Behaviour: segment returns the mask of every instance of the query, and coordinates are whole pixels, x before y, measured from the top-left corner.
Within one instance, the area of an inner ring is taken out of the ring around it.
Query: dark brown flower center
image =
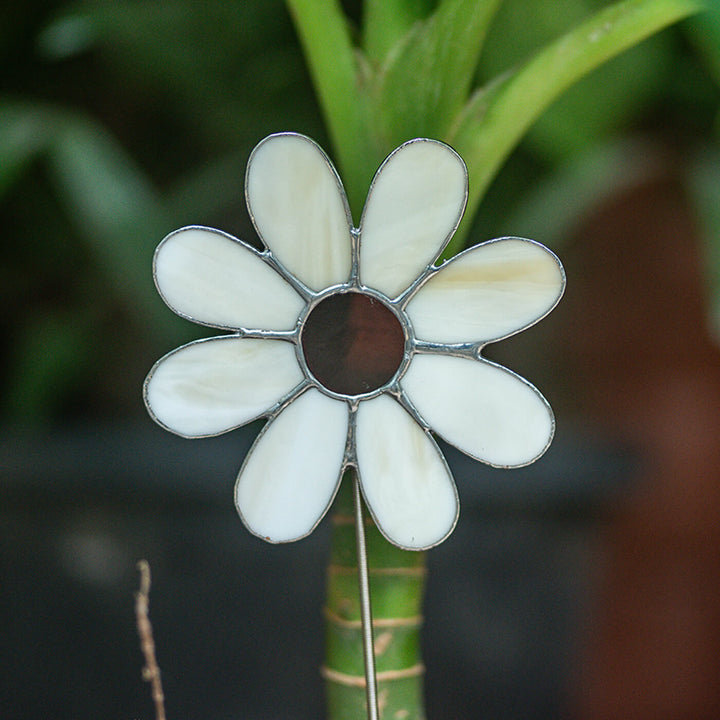
[[[403,328],[396,314],[381,300],[361,292],[353,291],[330,295],[313,308],[306,320],[301,339],[302,350],[309,370],[318,382],[333,393],[352,396],[369,393],[383,386],[393,378],[403,360],[405,343]]]

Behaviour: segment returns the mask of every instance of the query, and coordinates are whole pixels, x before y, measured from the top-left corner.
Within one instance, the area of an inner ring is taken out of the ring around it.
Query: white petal
[[[388,396],[382,395],[374,399],[361,402],[358,410],[356,436],[359,473],[364,496],[375,521],[382,532],[390,541],[404,548],[419,550],[434,546],[446,538],[454,527],[459,511],[457,495],[454,483],[441,452],[434,441],[400,405]]]
[[[349,279],[351,267],[351,234],[352,221],[342,185],[328,158],[314,142],[305,136],[287,133],[270,136],[257,145],[249,160],[246,179],[246,195],[248,207],[258,233],[279,261],[291,272],[313,290],[317,291]]]
[[[360,260],[360,279],[363,284],[378,290],[393,298],[406,289],[439,254],[456,229],[464,211],[467,195],[467,171],[461,158],[445,144],[430,140],[415,140],[402,145],[387,158],[376,174],[371,187],[361,221]]]
[[[239,474],[235,491],[236,506],[245,524],[251,532],[271,542],[287,542],[299,539],[310,533],[325,514],[334,497],[341,478],[348,428],[348,409],[345,403],[326,396],[312,388],[295,400],[267,425],[253,446]]]
[[[506,337],[534,323],[546,315],[559,301],[565,287],[565,277],[559,259],[543,246],[532,241],[518,238],[504,238],[479,245],[457,256],[446,264],[425,283],[407,305],[407,311],[418,339],[441,343],[486,342]]]
[[[285,341],[231,337],[214,338],[193,342],[170,353],[156,363],[147,378],[144,389],[146,405],[155,420],[173,432],[188,437],[202,437],[215,435],[240,426],[262,415],[303,380],[293,344]]]
[[[293,330],[305,302],[280,275],[261,259],[256,251],[238,240],[216,230],[190,226],[172,233],[158,246],[154,261],[156,284],[165,302],[177,313],[197,322],[223,328],[241,329]]]
[[[416,409],[433,431],[465,453],[491,465],[501,467],[514,467],[528,464],[538,458],[549,446],[554,430],[554,419],[548,403],[533,386],[506,369],[484,360],[474,360],[450,356],[417,354],[412,360],[401,384]]]

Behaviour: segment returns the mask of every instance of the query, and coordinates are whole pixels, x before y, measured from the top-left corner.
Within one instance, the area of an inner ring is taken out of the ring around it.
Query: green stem
[[[406,720],[424,720],[423,685],[423,669],[420,648],[421,613],[426,571],[424,554],[400,550],[385,540],[373,523],[366,518],[366,535],[372,604],[378,696],[380,718],[402,718]],[[326,682],[329,718],[347,720],[366,720],[367,716],[360,599],[358,589],[356,533],[352,489],[352,475],[347,473],[334,507],[330,563],[328,568],[326,618],[326,664],[323,670]]]

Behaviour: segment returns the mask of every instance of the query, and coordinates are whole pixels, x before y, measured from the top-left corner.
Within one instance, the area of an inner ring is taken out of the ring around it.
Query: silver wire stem
[[[377,698],[377,689],[371,603],[368,570],[363,508],[360,487],[358,477],[354,477],[354,496],[358,574],[363,642],[364,665],[365,671],[367,707],[368,720],[379,720]]]

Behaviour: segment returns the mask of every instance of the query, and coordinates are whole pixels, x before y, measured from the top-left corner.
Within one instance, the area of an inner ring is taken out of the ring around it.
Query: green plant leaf
[[[6,192],[29,165],[46,149],[48,142],[53,135],[56,117],[43,106],[6,101],[0,103],[0,198]]]
[[[434,0],[365,0],[363,7],[363,20],[362,24],[363,38],[362,46],[369,61],[379,67],[385,59],[388,53],[416,22],[426,17],[432,9],[434,4]]]
[[[534,155],[545,162],[551,164],[585,151],[588,147],[624,127],[630,125],[660,98],[673,71],[672,63],[677,59],[674,37],[664,33],[648,39],[601,66],[575,84],[550,106],[530,129],[524,141],[525,148],[531,149]]]
[[[701,9],[703,5],[695,0],[623,0],[596,13],[593,17],[542,50],[523,66],[478,93],[465,108],[448,140],[465,159],[470,173],[470,192],[465,219],[446,251],[447,256],[456,253],[462,246],[473,215],[489,184],[499,168],[530,126],[553,100],[576,81],[609,59],[666,26]]]
[[[414,24],[411,30],[390,53],[390,60],[379,74],[375,115],[382,128],[384,147],[386,153],[405,141],[420,136],[442,138],[446,136],[453,120],[465,103],[472,86],[479,57],[487,31],[501,0],[443,0],[433,14],[424,21]]]
[[[172,316],[166,311],[153,286],[151,275],[152,259],[155,245],[173,228],[159,197],[141,171],[132,161],[112,135],[99,125],[85,118],[72,118],[58,132],[48,154],[50,168],[70,217],[93,251],[100,267],[112,286],[131,308],[160,335],[167,334],[169,340],[176,338]]]

